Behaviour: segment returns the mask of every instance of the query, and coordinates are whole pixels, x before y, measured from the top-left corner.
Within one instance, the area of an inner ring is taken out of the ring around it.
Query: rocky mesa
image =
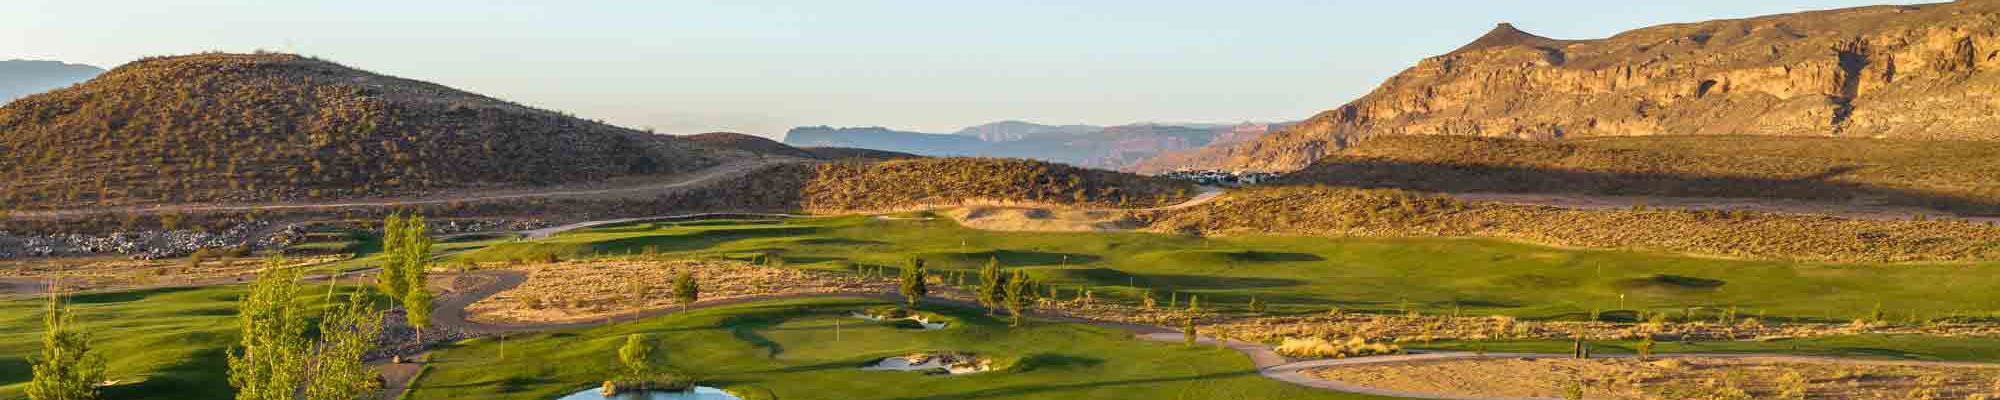
[[[2000,71],[2000,1],[1975,0],[1923,5],[1865,7],[1649,27],[1594,40],[1560,40],[1537,36],[1505,23],[1460,49],[1420,61],[1364,96],[1293,127],[1247,143],[1206,148],[1196,153],[1171,155],[1179,166],[1278,171],[1298,169],[1357,140],[1379,135],[1455,135],[1541,139],[1636,135],[1774,135],[1866,138],[2000,140]]]

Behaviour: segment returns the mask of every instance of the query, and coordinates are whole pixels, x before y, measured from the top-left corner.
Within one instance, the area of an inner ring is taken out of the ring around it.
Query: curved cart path
[[[1488,358],[1568,358],[1568,354],[1433,352],[1337,359],[1294,360],[1278,354],[1269,345],[1233,340],[1219,342],[1207,336],[1199,336],[1198,343],[1225,346],[1249,357],[1261,375],[1271,379],[1314,388],[1380,396],[1460,400],[1519,400],[1524,398],[1496,397],[1461,397],[1390,390],[1318,379],[1304,372],[1320,368]],[[596,326],[682,312],[680,308],[653,309],[618,315],[601,321],[534,323],[499,323],[470,321],[464,309],[471,304],[518,286],[526,281],[527,273],[511,270],[468,271],[464,276],[486,281],[475,287],[454,291],[438,299],[433,318],[435,326],[460,330],[476,335],[537,332]],[[1654,358],[1742,358],[1781,362],[1916,366],[1994,366],[1986,363],[1851,359],[1823,357],[1757,354],[1702,353],[1660,354]],[[1186,337],[1178,331],[1151,325],[1095,320],[1052,314],[1031,312],[1028,317],[1059,322],[1085,324],[1132,332],[1139,340],[1181,343]],[[901,301],[900,295],[881,292],[834,292],[748,297],[698,302],[687,309],[694,310],[765,301],[816,298],[862,298]],[[404,367],[386,387],[404,388],[414,376],[416,368]],[[980,307],[974,302],[931,298],[925,302],[962,307]],[[385,371],[384,378],[390,380],[391,374]]]

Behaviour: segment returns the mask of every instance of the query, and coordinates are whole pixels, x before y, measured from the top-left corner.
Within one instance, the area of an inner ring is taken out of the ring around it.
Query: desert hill
[[[777,141],[753,135],[729,132],[712,132],[707,133],[683,136],[685,140],[717,148],[726,148],[740,150],[758,154],[805,158],[821,158],[816,154],[806,150],[786,145]]]
[[[104,72],[102,68],[88,65],[72,64],[54,61],[18,60],[0,60],[0,105],[17,98],[58,88],[81,82]]]
[[[286,54],[207,54],[145,59],[121,66],[80,85],[20,99],[0,109],[0,154],[0,204],[40,208],[206,202],[256,202],[402,195],[432,190],[584,182],[631,175],[672,174],[710,166],[741,155],[737,151],[716,149],[524,106],[431,83],[375,74],[317,59]]]
[[[859,148],[831,147],[808,147],[801,149],[813,154],[819,158],[829,160],[860,159],[871,160],[888,160],[910,158],[922,158],[922,156],[907,153]]]
[[[1361,98],[1256,141],[1176,156],[1180,165],[1234,169],[1289,170],[1300,168],[1360,139],[1388,135],[1453,135],[1541,139],[1650,135],[1766,135],[1929,140],[2000,140],[2000,102],[1992,101],[2000,73],[2000,1],[1961,1],[1917,6],[1877,6],[1648,27],[1593,40],[1559,40],[1537,36],[1505,24],[1460,49],[1420,61]]]

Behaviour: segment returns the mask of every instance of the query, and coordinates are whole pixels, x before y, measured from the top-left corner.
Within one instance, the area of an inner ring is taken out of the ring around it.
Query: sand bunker
[[[1015,231],[1076,232],[1094,232],[1127,231],[1142,227],[1144,223],[1134,218],[1131,212],[1112,210],[1055,210],[1039,208],[973,206],[946,210],[941,213],[965,226],[985,230]]]
[[[866,370],[887,371],[917,371],[932,374],[948,374],[955,375],[976,373],[989,371],[993,368],[991,359],[963,353],[941,352],[937,353],[917,353],[901,356],[885,358],[862,368]]]

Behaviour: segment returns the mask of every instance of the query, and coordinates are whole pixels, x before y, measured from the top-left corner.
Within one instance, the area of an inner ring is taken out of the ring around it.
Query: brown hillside
[[[2000,142],[1947,141],[1733,136],[1606,137],[1563,141],[1539,141],[1449,136],[1386,136],[1355,144],[1286,177],[1286,182],[1450,192],[1570,193],[1612,195],[1779,198],[1900,204],[1974,213],[2000,214]]]
[[[685,140],[718,148],[728,148],[746,151],[758,154],[805,158],[820,158],[814,153],[787,145],[773,140],[757,136],[730,132],[713,132],[707,133],[683,136]]]
[[[1992,101],[2000,76],[2000,1],[1980,0],[1913,6],[1878,6],[1649,27],[1595,40],[1555,40],[1534,36],[1505,25],[1464,48],[1419,62],[1357,100],[1254,142],[1208,149],[1196,155],[1180,156],[1188,166],[1284,171],[1300,168],[1359,139],[1387,135],[1437,134],[1544,139],[1632,135],[1767,135],[1958,140],[2000,140],[2000,102]]]
[[[823,159],[834,160],[852,159],[885,160],[912,158],[920,158],[924,156],[899,152],[858,148],[834,147],[808,147],[803,149]]]
[[[835,162],[819,164],[801,191],[802,209],[818,212],[893,210],[932,205],[995,203],[999,202],[1065,205],[1100,208],[1141,208],[1172,204],[1193,196],[1196,187],[1184,181],[1073,167],[1067,165],[1020,159],[968,158],[918,158],[876,162]]]
[[[1646,250],[1736,257],[1851,262],[1960,261],[2000,259],[2000,229],[1991,225],[1959,221],[1877,221],[1801,215],[1709,210],[1583,210],[1464,201],[1448,196],[1428,195],[1389,189],[1359,189],[1318,186],[1261,186],[1235,190],[1212,202],[1188,208],[1155,212],[1150,230],[1210,235],[1270,234],[1345,237],[1487,237],[1562,246]]]
[[[15,101],[0,111],[0,160],[0,201],[10,206],[40,208],[202,202],[249,202],[379,196],[468,187],[536,185],[597,180],[624,175],[671,174],[713,165],[736,154],[524,106],[424,82],[379,75],[312,58],[283,54],[215,54],[144,59],[115,69],[85,83]]]

